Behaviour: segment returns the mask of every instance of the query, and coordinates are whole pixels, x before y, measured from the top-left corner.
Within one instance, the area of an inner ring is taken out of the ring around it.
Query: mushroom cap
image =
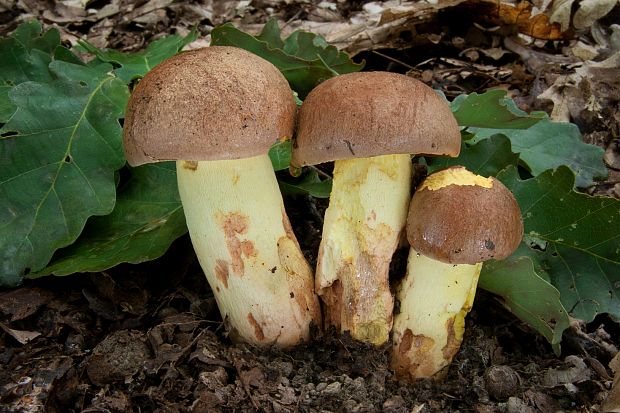
[[[410,206],[407,223],[407,237],[412,248],[424,255],[444,263],[459,264],[475,264],[492,258],[499,260],[505,258],[514,252],[520,243],[523,235],[523,224],[519,206],[511,192],[495,177],[487,178],[473,174],[462,167],[451,167],[429,175],[414,194]]]
[[[417,154],[458,156],[461,143],[460,130],[448,104],[434,90],[423,83],[408,76],[386,72],[362,72],[337,76],[324,82],[311,91],[302,105],[299,113],[298,128],[293,149],[292,164],[296,166],[312,165],[335,160],[393,154]]]
[[[296,108],[293,94],[286,80],[274,65],[250,52],[234,47],[214,46],[177,54],[158,65],[140,81],[129,99],[124,125],[123,138],[126,157],[129,163],[134,166],[164,160],[189,160],[193,161],[235,159],[250,157],[266,153],[278,139],[291,136],[293,132]]]

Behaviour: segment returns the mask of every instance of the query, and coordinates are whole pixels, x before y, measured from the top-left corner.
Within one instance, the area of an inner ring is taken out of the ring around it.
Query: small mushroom
[[[316,290],[324,302],[324,321],[342,332],[348,331],[354,339],[378,345],[387,342],[392,324],[393,300],[388,281],[389,265],[405,224],[411,189],[412,167],[411,154],[458,155],[461,141],[458,125],[447,103],[432,89],[411,77],[387,72],[364,72],[334,77],[322,83],[309,94],[300,109],[297,135],[293,146],[292,165],[296,167],[334,161],[333,184],[329,206],[326,210],[316,272]]]
[[[269,147],[277,141],[292,134],[296,109],[293,94],[282,74],[270,63],[244,50],[230,47],[209,47],[179,54],[158,65],[141,80],[132,94],[127,108],[124,129],[124,145],[128,162],[134,166],[162,160],[176,160],[178,184],[187,224],[194,248],[216,298],[222,317],[230,327],[232,337],[258,345],[291,346],[308,339],[310,324],[320,324],[320,307],[313,289],[313,275],[292,231],[268,154]]]
[[[502,260],[514,252],[521,241],[523,234],[523,225],[520,210],[512,193],[497,179],[476,175],[461,167],[452,167],[429,175],[416,191],[411,201],[407,225],[407,237],[411,246],[406,274],[397,291],[397,299],[400,303],[399,312],[394,318],[392,358],[392,366],[397,376],[406,380],[431,377],[448,365],[460,347],[464,331],[464,319],[472,306],[483,261],[490,259]]]

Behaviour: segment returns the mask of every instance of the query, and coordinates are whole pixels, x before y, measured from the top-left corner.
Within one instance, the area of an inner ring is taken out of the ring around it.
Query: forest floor
[[[608,366],[620,346],[620,324],[603,315],[586,325],[575,319],[564,335],[561,355],[556,355],[544,338],[512,315],[497,297],[480,290],[467,321],[463,346],[442,378],[409,384],[397,381],[389,369],[388,348],[371,348],[330,332],[317,332],[313,341],[285,353],[276,349],[261,350],[230,342],[213,297],[195,257],[188,236],[178,239],[167,253],[157,261],[136,265],[121,265],[106,272],[27,281],[19,288],[0,293],[0,411],[5,412],[380,412],[599,412],[613,382],[613,372]],[[619,7],[586,29],[563,31],[549,24],[518,28],[501,9],[489,9],[494,2],[440,1],[438,5],[410,2],[410,8],[396,7],[398,2],[218,1],[39,1],[0,1],[0,35],[5,36],[21,22],[36,17],[47,27],[58,27],[67,43],[86,38],[97,46],[136,52],[155,39],[171,33],[185,34],[197,26],[201,37],[189,47],[207,46],[211,27],[229,21],[255,34],[270,16],[278,19],[286,34],[297,27],[319,33],[366,64],[366,69],[407,73],[444,92],[450,99],[461,93],[482,92],[490,88],[504,88],[523,110],[546,110],[554,119],[572,121],[580,127],[586,141],[605,147],[610,176],[588,192],[620,197],[620,112],[617,80],[575,71],[617,53],[620,46]],[[316,256],[326,201],[300,197],[284,200],[293,226],[307,257]],[[557,41],[527,40],[523,32],[555,30],[561,38]],[[594,111],[583,110],[592,95],[609,104]],[[403,273],[403,251],[393,266],[394,274]]]

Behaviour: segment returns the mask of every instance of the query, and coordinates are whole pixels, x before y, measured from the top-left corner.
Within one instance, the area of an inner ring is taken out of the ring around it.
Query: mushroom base
[[[400,305],[400,313],[395,315],[392,336],[393,345],[391,365],[397,376],[403,379],[412,381],[416,379],[434,376],[450,363],[460,347],[464,331],[464,318],[472,308],[482,263],[472,265],[466,264],[446,264],[424,256],[411,249],[408,259],[407,273],[400,286],[397,295]]]
[[[238,160],[208,161],[177,161],[177,176],[180,194],[191,239],[198,258],[216,298],[221,314],[234,338],[257,345],[291,346],[309,338],[311,323],[321,325],[319,302],[313,290],[313,274],[300,248],[290,225],[271,163],[267,154],[256,157]]]
[[[335,161],[333,184],[329,207],[326,211],[317,265],[316,289],[324,304],[324,316],[326,324],[335,326],[341,332],[348,331],[354,339],[378,345],[387,342],[392,324],[393,299],[389,286],[389,266],[406,221],[411,184],[412,168],[410,155],[386,155],[374,157]]]

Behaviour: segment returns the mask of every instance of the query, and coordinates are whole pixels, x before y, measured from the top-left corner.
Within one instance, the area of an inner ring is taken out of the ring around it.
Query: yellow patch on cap
[[[486,188],[493,188],[493,182],[492,178],[486,178],[482,176],[474,174],[463,167],[454,167],[439,171],[428,176],[417,190],[427,189],[432,190],[438,190],[449,185],[472,186],[480,186]]]

